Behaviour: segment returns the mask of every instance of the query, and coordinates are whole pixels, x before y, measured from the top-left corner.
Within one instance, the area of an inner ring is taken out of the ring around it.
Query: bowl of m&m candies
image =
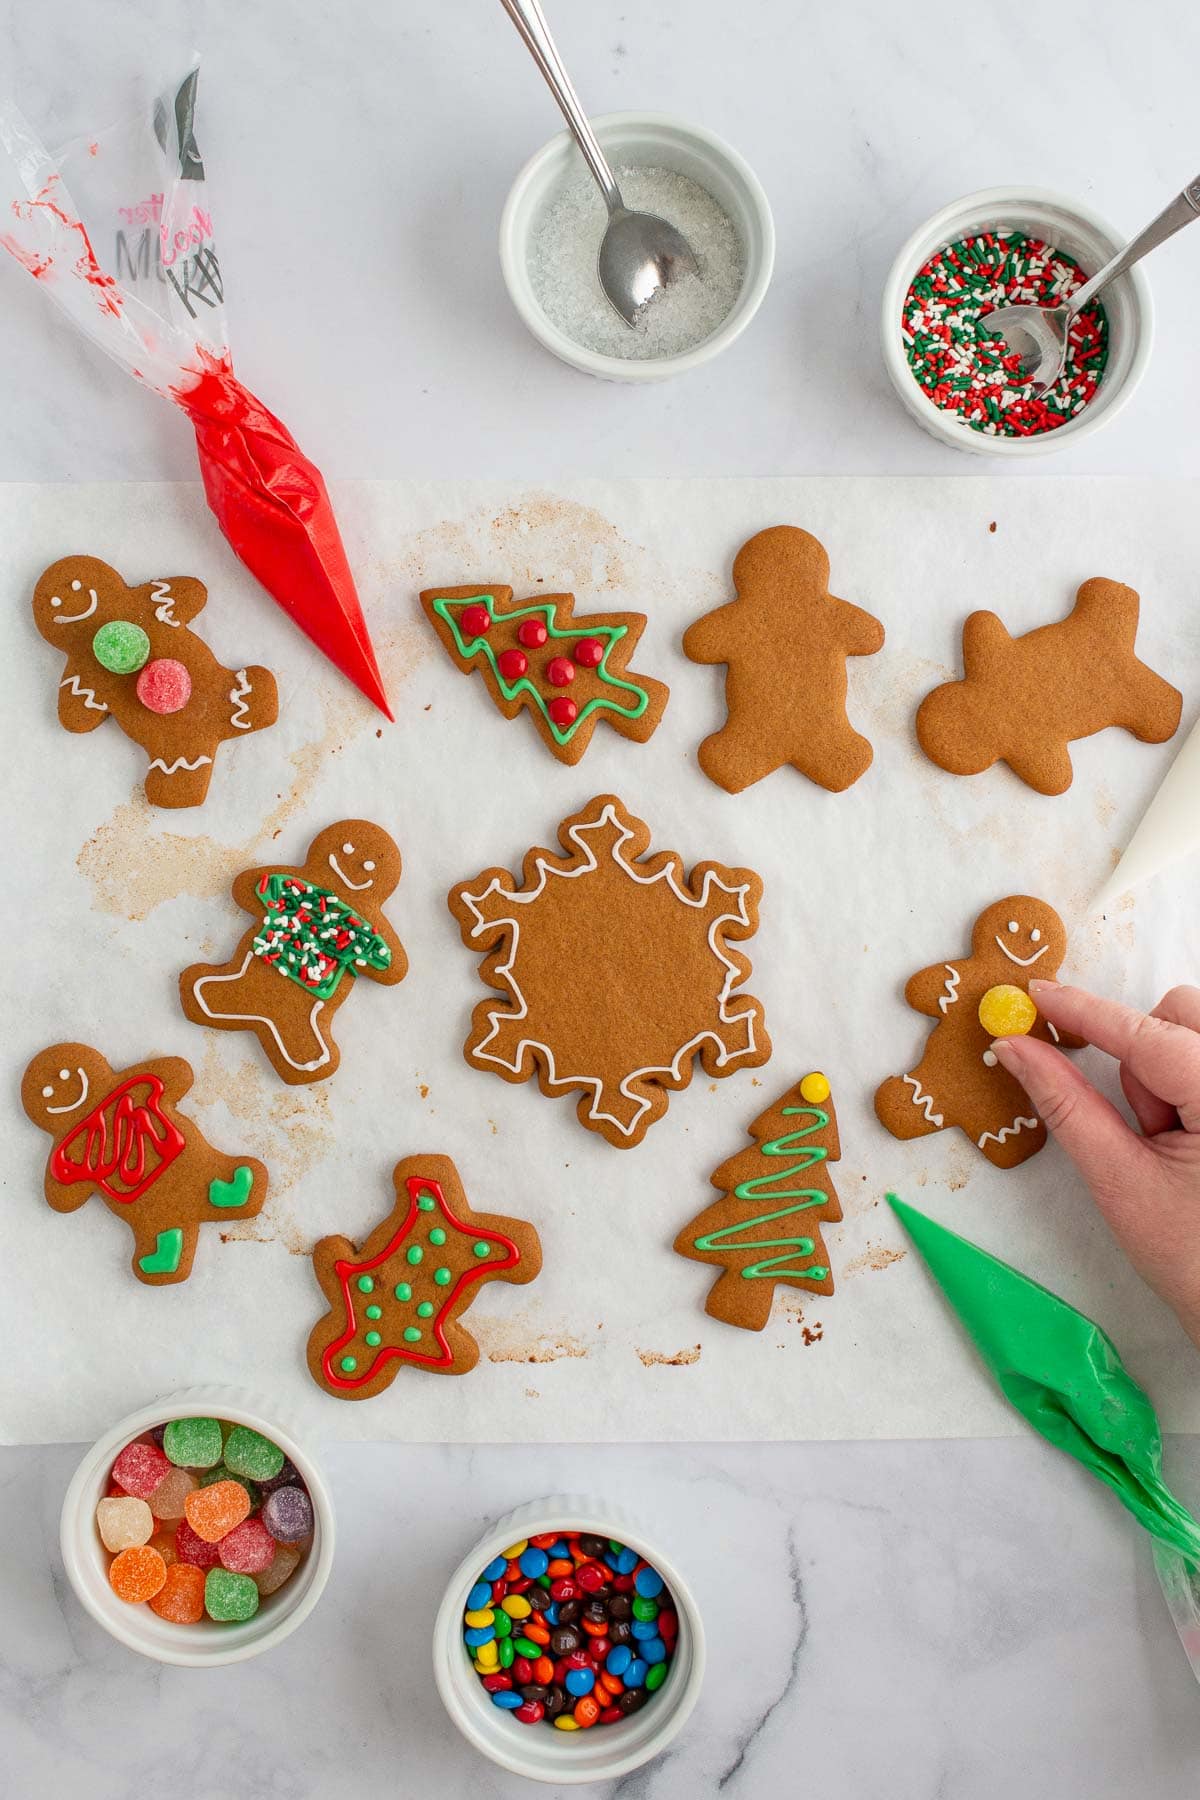
[[[682,1577],[644,1534],[608,1505],[564,1499],[523,1507],[499,1523],[459,1566],[446,1591],[435,1629],[435,1674],[442,1700],[461,1731],[483,1753],[512,1772],[562,1785],[618,1778],[661,1752],[682,1728],[698,1697],[704,1669],[704,1636],[696,1605]]]
[[[66,1571],[77,1596],[96,1620],[128,1647],[167,1662],[196,1666],[226,1663],[262,1653],[297,1627],[316,1604],[330,1572],[334,1535],[332,1507],[318,1466],[293,1435],[240,1393],[229,1390],[197,1391],[151,1406],[121,1422],[94,1445],[77,1470],[63,1503],[61,1542]]]

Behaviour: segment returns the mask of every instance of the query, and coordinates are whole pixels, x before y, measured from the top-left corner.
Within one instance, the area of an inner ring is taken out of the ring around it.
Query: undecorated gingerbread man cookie
[[[175,809],[201,804],[206,797],[219,744],[274,725],[278,710],[275,678],[266,668],[250,666],[235,671],[223,668],[205,642],[188,628],[208,598],[204,584],[192,578],[159,579],[131,589],[114,569],[96,558],[76,555],[51,564],[38,581],[33,600],[34,620],[41,635],[67,658],[58,690],[59,721],[70,733],[89,733],[111,716],[150,759],[143,789],[149,803]]]
[[[701,743],[697,758],[708,779],[735,794],[787,764],[834,793],[848,789],[870,767],[872,745],[851,727],[846,713],[847,657],[874,654],[884,645],[884,627],[869,613],[829,594],[829,556],[816,538],[796,527],[780,526],[758,532],[739,551],[732,572],[738,598],[693,623],[683,637],[684,653],[695,663],[727,665],[726,688],[727,724]]]
[[[1011,896],[986,909],[975,921],[969,958],[935,964],[914,974],[904,990],[909,1006],[936,1021],[919,1064],[911,1072],[885,1080],[875,1095],[875,1110],[882,1124],[898,1139],[913,1139],[956,1125],[996,1167],[1011,1168],[1039,1151],[1047,1132],[1020,1085],[998,1062],[990,1045],[998,1037],[1025,1033],[1075,1049],[1084,1042],[1042,1020],[1027,992],[1030,978],[1054,979],[1067,950],[1066,932],[1060,917],[1046,902],[1026,896]]]
[[[45,1175],[45,1197],[56,1212],[77,1211],[94,1192],[134,1234],[133,1272],[144,1284],[163,1285],[186,1281],[192,1267],[200,1225],[253,1217],[261,1210],[267,1194],[267,1171],[256,1158],[230,1158],[208,1144],[196,1125],[176,1108],[193,1083],[192,1067],[178,1057],[152,1057],[118,1074],[93,1047],[73,1042],[53,1045],[32,1059],[22,1081],[22,1103],[29,1118],[55,1140]]]
[[[333,1015],[362,976],[389,986],[401,981],[407,971],[407,956],[381,908],[400,882],[401,854],[391,837],[376,824],[356,819],[342,821],[317,834],[301,866],[270,865],[242,871],[233,882],[233,899],[256,918],[228,962],[221,965],[195,964],[180,975],[181,1004],[188,1019],[220,1030],[253,1030],[279,1077],[292,1085],[329,1078],[338,1067],[340,1053],[332,1035]]]

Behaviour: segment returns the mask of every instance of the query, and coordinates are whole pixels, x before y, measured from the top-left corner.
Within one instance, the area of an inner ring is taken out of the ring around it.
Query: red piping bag
[[[236,378],[228,349],[223,284],[205,193],[204,167],[193,134],[198,68],[194,65],[182,83],[125,126],[76,143],[56,162],[13,106],[0,106],[0,212],[0,242],[82,332],[140,381],[180,407],[193,424],[207,502],[234,552],[311,641],[388,717],[392,715],[324,479],[283,423]],[[108,265],[97,253],[95,243],[113,247]],[[63,168],[70,163],[73,185],[68,189]]]

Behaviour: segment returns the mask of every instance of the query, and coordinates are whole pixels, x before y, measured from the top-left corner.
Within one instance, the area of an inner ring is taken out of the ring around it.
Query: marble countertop
[[[360,5],[338,19],[315,0],[194,0],[185,8],[0,0],[6,81],[47,136],[97,129],[198,47],[204,58],[201,114],[239,372],[279,410],[330,476],[761,473],[981,471],[919,433],[895,404],[876,350],[878,293],[896,246],[921,219],[957,194],[998,182],[1037,182],[1079,195],[1132,231],[1195,172],[1194,87],[1200,20],[1177,0],[1161,0],[1155,29],[1116,0],[1071,0],[1017,28],[944,0],[809,10],[770,0],[732,10],[714,0],[657,0],[640,10],[554,5],[564,50],[594,111],[647,106],[705,122],[741,148],[768,187],[780,238],[775,283],[760,316],[739,347],[685,381],[637,390],[590,383],[539,351],[507,306],[492,245],[504,193],[519,164],[556,128],[557,116],[493,0]],[[144,1663],[106,1638],[66,1591],[57,1552],[57,1513],[77,1449],[0,1451],[0,1725],[5,1792],[20,1800],[84,1788],[96,1800],[140,1797],[515,1796],[520,1789],[458,1740],[431,1688],[427,1639],[443,1580],[486,1519],[539,1492],[620,1492],[663,1526],[705,1609],[711,1668],[701,1709],[667,1758],[598,1793],[658,1800],[800,1792],[894,1800],[1123,1800],[1132,1792],[1192,1800],[1200,1754],[1200,1698],[1161,1601],[1146,1542],[1098,1485],[1036,1441],[584,1449],[340,1447],[329,1455],[341,1518],[336,1574],[315,1618],[273,1655],[203,1675]],[[0,480],[162,479],[195,472],[186,428],[60,326],[33,284],[0,267]],[[1196,385],[1191,292],[1200,232],[1155,257],[1158,345],[1141,395],[1112,428],[1037,473],[1200,473],[1200,440],[1176,391]],[[1176,1445],[1171,1468],[1183,1493],[1200,1494],[1200,1444]]]

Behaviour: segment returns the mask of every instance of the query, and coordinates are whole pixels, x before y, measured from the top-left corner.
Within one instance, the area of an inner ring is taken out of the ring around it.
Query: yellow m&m
[[[1037,1007],[1024,989],[1008,984],[999,984],[986,991],[979,1004],[978,1014],[981,1025],[991,1038],[998,1038],[1028,1034],[1037,1019]]]

